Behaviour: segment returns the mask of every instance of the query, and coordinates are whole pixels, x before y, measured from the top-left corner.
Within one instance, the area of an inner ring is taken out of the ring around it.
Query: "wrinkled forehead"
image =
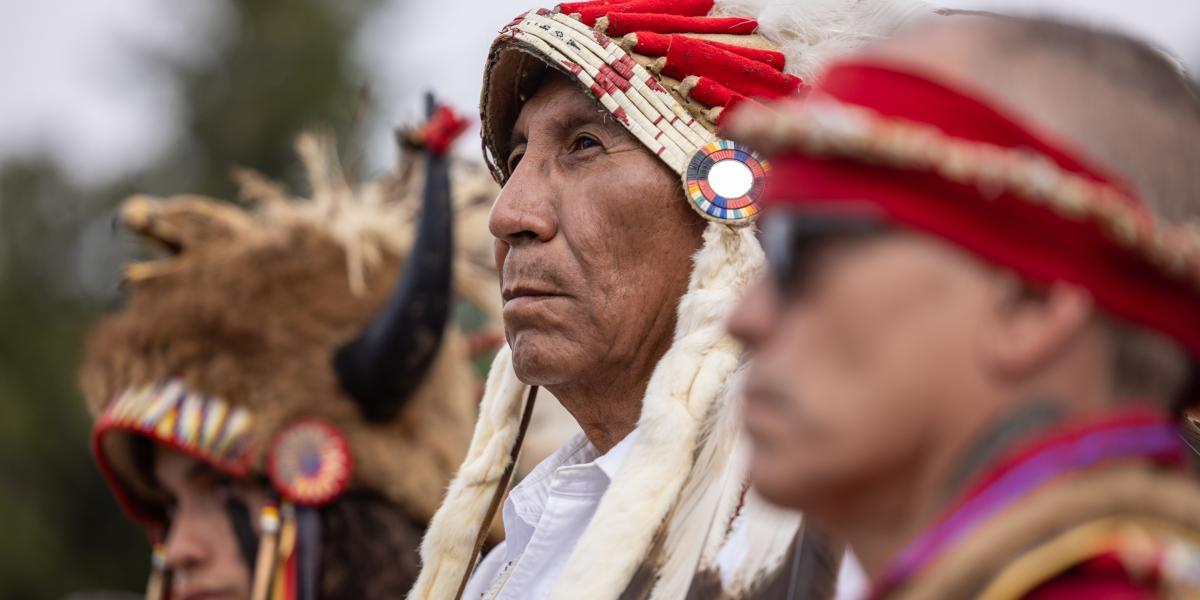
[[[498,158],[505,161],[511,149],[541,135],[567,133],[584,125],[597,125],[617,135],[630,135],[616,120],[613,116],[583,91],[577,83],[549,70],[541,83],[521,105],[514,123],[509,132],[507,143],[497,144],[501,154]]]
[[[572,82],[582,95],[586,95],[582,86],[575,82],[562,67],[550,64],[547,59],[520,42],[509,42],[492,49],[492,64],[485,79],[481,102],[483,109],[481,116],[483,143],[487,163],[497,181],[503,183],[510,176],[506,164],[507,151],[513,144],[513,133],[524,106],[550,78]],[[599,103],[592,102],[599,108]]]

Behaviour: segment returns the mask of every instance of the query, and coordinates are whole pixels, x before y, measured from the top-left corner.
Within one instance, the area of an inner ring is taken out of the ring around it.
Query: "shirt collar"
[[[611,482],[624,462],[637,437],[638,430],[635,428],[606,453],[594,459],[593,463],[603,471],[608,477]]]
[[[534,531],[548,500],[555,475],[560,469],[591,464],[598,468],[611,482],[625,459],[637,436],[636,428],[602,456],[582,432],[574,435],[555,452],[540,463],[510,491],[504,503],[502,515],[505,532],[505,544],[510,561],[519,556],[532,538]]]

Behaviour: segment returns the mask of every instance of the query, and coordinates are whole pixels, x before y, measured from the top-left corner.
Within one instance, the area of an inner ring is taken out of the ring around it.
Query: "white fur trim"
[[[758,33],[777,44],[786,57],[786,71],[806,81],[812,81],[823,66],[830,60],[873,41],[888,37],[901,27],[920,17],[932,14],[935,6],[921,0],[716,0],[712,15],[755,16],[759,24]]]
[[[453,598],[466,571],[468,558],[473,551],[479,526],[484,520],[499,481],[510,460],[511,449],[515,441],[528,387],[519,381],[512,366],[511,351],[506,345],[497,355],[492,365],[478,419],[467,456],[447,491],[446,498],[431,522],[421,547],[422,571],[408,597],[423,599]]]
[[[554,593],[554,598],[607,599],[618,597],[649,553],[656,533],[677,506],[687,509],[680,515],[708,530],[721,494],[714,494],[712,484],[691,487],[690,494],[709,497],[706,503],[680,493],[691,478],[724,480],[725,465],[702,464],[701,472],[696,472],[698,449],[703,451],[708,418],[718,413],[717,400],[727,400],[724,385],[740,364],[741,346],[726,333],[724,324],[729,308],[736,305],[742,291],[763,265],[762,251],[750,228],[737,229],[713,223],[705,229],[703,246],[696,256],[688,291],[680,301],[674,343],[656,367],[647,387],[638,428],[638,437],[568,561]],[[672,557],[688,549],[670,547],[684,537],[668,535],[661,556]],[[698,556],[679,567],[690,576],[698,565]],[[597,556],[605,557],[603,569],[596,569]],[[703,543],[693,550],[698,555]],[[587,581],[583,590],[577,583]]]
[[[796,512],[775,507],[767,503],[752,490],[746,496],[742,514],[745,521],[740,525],[746,528],[748,539],[753,541],[747,547],[747,554],[742,560],[726,590],[732,597],[740,597],[745,594],[777,568],[786,554],[801,524],[801,515]]]

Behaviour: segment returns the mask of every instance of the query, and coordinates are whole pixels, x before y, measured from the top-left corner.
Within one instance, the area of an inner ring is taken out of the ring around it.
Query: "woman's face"
[[[251,528],[257,526],[255,518],[267,496],[261,488],[231,479],[204,462],[164,446],[155,445],[154,475],[165,496],[169,521],[165,543],[166,564],[171,573],[172,598],[180,600],[248,600],[251,593],[251,569],[239,547],[233,512],[245,508]]]

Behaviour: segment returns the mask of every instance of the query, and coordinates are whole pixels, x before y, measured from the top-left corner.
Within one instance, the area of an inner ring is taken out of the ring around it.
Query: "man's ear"
[[[994,372],[1005,378],[1025,376],[1053,362],[1055,358],[1087,332],[1095,314],[1091,295],[1081,289],[1064,283],[1056,283],[1043,287],[1034,288],[1021,282],[1011,275],[1004,274],[997,277],[994,289],[994,309],[988,322],[982,327],[984,360]]]

